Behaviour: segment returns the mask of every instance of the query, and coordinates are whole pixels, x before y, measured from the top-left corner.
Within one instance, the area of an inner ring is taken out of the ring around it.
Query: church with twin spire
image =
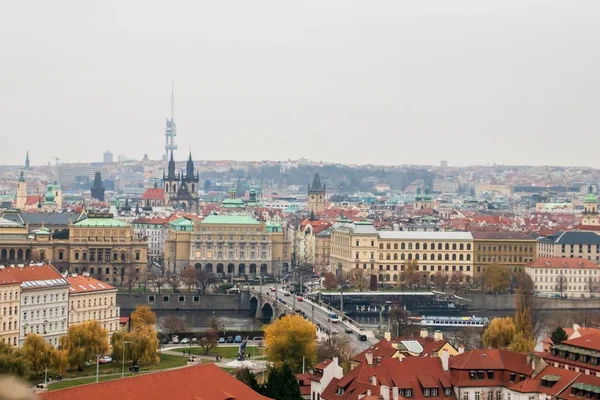
[[[175,208],[191,212],[197,212],[199,205],[198,190],[199,176],[195,171],[194,165],[191,152],[190,151],[188,162],[187,160],[185,173],[180,171],[176,171],[173,155],[173,151],[171,151],[169,160],[167,170],[163,175],[164,190],[165,200],[167,204]]]

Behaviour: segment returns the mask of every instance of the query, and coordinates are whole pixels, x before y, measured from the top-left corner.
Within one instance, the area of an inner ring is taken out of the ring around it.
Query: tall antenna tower
[[[175,105],[174,96],[174,84],[172,81],[171,111],[171,117],[166,120],[165,135],[165,154],[164,158],[166,161],[169,157],[169,153],[177,149],[177,146],[174,141],[175,137],[177,133],[175,121],[174,116],[174,109]]]

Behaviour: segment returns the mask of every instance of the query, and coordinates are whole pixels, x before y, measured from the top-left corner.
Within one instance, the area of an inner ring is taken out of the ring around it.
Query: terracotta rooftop
[[[25,289],[30,288],[65,285],[69,285],[63,277],[52,265],[42,264],[24,266],[20,264],[22,266],[16,265],[3,265],[4,268],[0,268],[0,284],[7,283],[21,283]]]
[[[139,400],[266,400],[267,398],[255,392],[243,383],[222,369],[212,364],[201,364],[195,366],[151,373],[142,374],[132,377],[83,385],[71,388],[47,392],[40,394],[40,400],[99,400],[116,399]]]
[[[164,201],[165,198],[164,193],[164,189],[160,188],[149,188],[144,192],[141,198],[143,200],[157,200]]]
[[[600,269],[600,266],[589,260],[582,258],[554,257],[549,257],[545,258],[539,258],[528,264],[527,266],[531,268],[546,268],[579,269]]]
[[[111,290],[116,290],[116,288],[108,284],[93,278],[81,275],[75,276],[70,276],[66,278],[70,286],[69,289],[70,294],[86,293],[93,292],[97,292]]]

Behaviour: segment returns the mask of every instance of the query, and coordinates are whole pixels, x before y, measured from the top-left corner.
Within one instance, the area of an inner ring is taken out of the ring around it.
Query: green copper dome
[[[588,192],[587,194],[584,198],[584,203],[598,203],[598,197],[593,193],[593,189],[591,185],[588,188]]]
[[[47,192],[45,196],[45,201],[48,202],[53,202],[55,198],[54,194],[52,190],[52,188],[49,184]]]

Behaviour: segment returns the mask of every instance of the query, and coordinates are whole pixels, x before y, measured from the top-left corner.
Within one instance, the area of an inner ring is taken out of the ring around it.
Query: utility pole
[[[97,357],[96,370],[96,383],[100,382],[99,381],[99,364],[100,354],[97,354],[96,357]]]

